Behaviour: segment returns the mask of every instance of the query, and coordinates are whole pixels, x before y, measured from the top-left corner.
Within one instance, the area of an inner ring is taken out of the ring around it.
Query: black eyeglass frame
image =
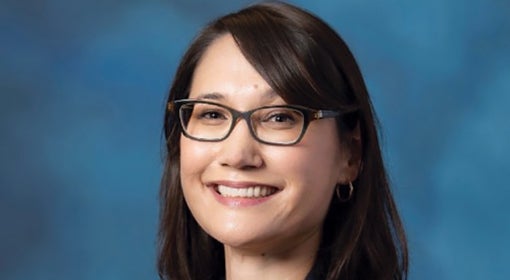
[[[178,117],[182,132],[188,138],[199,141],[208,142],[219,142],[225,140],[230,135],[240,118],[244,119],[247,123],[250,133],[254,139],[261,143],[269,145],[284,146],[290,146],[299,143],[304,135],[311,121],[313,121],[328,118],[334,118],[342,115],[342,112],[333,110],[319,110],[297,105],[278,105],[264,106],[243,112],[239,111],[225,105],[210,101],[193,99],[180,99],[168,103],[167,108],[169,111]],[[256,134],[252,125],[251,116],[254,112],[263,109],[268,109],[270,108],[287,108],[296,110],[302,113],[303,117],[304,117],[303,124],[300,134],[294,141],[286,143],[269,142],[259,138]],[[222,138],[208,139],[195,137],[187,133],[186,129],[181,116],[180,110],[182,106],[188,104],[208,104],[218,106],[225,109],[231,113],[232,117],[232,121],[228,132]]]

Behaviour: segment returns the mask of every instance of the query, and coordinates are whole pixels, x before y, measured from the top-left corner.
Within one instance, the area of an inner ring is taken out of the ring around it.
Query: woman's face
[[[240,120],[228,138],[220,142],[201,142],[181,136],[180,142],[181,152],[181,179],[185,199],[195,219],[206,232],[227,246],[266,252],[283,250],[294,247],[310,238],[319,240],[323,221],[337,183],[346,183],[347,153],[342,150],[334,119],[329,118],[311,122],[301,141],[293,146],[276,146],[259,143],[251,136],[246,121]],[[206,100],[220,103],[240,111],[247,111],[261,106],[287,104],[271,88],[244,57],[230,35],[224,35],[214,41],[204,54],[195,71],[189,98]]]

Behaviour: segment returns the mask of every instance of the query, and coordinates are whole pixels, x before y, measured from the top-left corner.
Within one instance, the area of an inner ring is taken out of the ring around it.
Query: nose
[[[218,161],[221,165],[238,169],[249,169],[260,168],[263,164],[263,159],[260,152],[260,144],[251,134],[246,119],[240,118],[236,123],[230,135],[224,140],[218,143],[221,147],[218,157]]]

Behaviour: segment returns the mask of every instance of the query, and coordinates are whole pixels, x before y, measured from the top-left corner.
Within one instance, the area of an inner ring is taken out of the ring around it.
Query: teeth
[[[266,188],[261,188],[261,192],[260,195],[262,196],[266,196],[269,190]]]
[[[222,185],[218,185],[217,188],[218,192],[223,196],[228,197],[237,197],[254,198],[267,196],[272,194],[277,191],[273,188],[264,186],[257,186],[245,188],[233,188],[226,186]]]

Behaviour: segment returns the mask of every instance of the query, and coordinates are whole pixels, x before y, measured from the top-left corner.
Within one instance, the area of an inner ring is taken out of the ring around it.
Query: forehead
[[[237,98],[251,98],[254,96],[278,97],[269,85],[248,61],[244,56],[233,38],[229,33],[214,40],[204,53],[199,62],[194,72],[190,90],[190,98],[210,97],[230,99]]]

